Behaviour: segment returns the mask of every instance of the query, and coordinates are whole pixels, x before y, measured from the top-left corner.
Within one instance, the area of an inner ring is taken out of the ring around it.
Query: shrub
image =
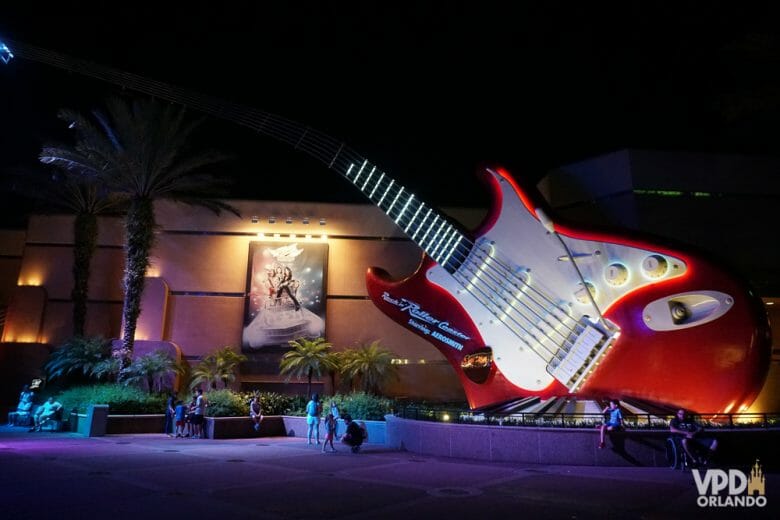
[[[151,395],[137,388],[114,384],[99,384],[97,385],[73,387],[65,391],[57,398],[67,412],[75,409],[80,413],[85,413],[89,404],[108,404],[110,414],[158,413],[165,413],[165,396],[159,395]]]
[[[295,405],[297,396],[283,395],[273,392],[259,393],[260,404],[264,415],[288,415]]]
[[[228,417],[248,415],[248,401],[242,395],[227,389],[209,391],[206,395],[208,405],[205,411],[205,415],[213,417]]]
[[[322,400],[323,406],[323,415],[329,414],[330,402],[335,401],[339,409],[341,415],[348,414],[354,419],[361,420],[384,420],[386,414],[392,413],[394,402],[390,399],[362,392],[347,394],[338,394],[334,396],[326,397]],[[303,404],[300,415],[304,415]]]
[[[291,415],[291,411],[302,406],[298,402],[302,401],[302,397],[288,395],[284,395],[273,392],[244,392],[238,394],[244,404],[244,411],[241,415],[248,415],[248,409],[250,401],[254,395],[258,395],[263,415]]]

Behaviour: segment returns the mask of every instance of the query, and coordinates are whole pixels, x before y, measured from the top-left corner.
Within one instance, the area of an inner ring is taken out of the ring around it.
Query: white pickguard
[[[480,274],[475,274],[475,263],[465,264],[454,275],[437,265],[426,273],[428,280],[446,290],[462,304],[472,318],[487,345],[493,349],[494,362],[510,382],[529,391],[540,391],[555,379],[548,371],[548,363],[553,359],[556,340],[562,336],[552,328],[564,328],[557,314],[564,312],[572,318],[565,323],[577,322],[584,314],[596,318],[598,314],[585,294],[583,284],[557,237],[551,233],[525,208],[511,184],[498,174],[491,171],[501,185],[503,205],[495,225],[483,236],[478,239],[474,250],[489,250],[496,261],[523,275],[534,289],[550,300],[550,309],[539,317],[534,314],[531,320],[520,317],[513,322],[504,311],[487,308],[479,299]],[[602,311],[625,294],[647,284],[682,275],[687,268],[682,260],[650,251],[612,243],[596,242],[563,237],[592,292],[597,305]],[[536,332],[541,341],[535,341],[513,323],[519,323],[525,328]],[[508,313],[515,312],[511,302]],[[461,283],[468,278],[474,283]]]

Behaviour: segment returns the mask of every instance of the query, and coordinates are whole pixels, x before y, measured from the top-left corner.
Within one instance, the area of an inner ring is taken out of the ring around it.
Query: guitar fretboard
[[[364,160],[359,163],[351,162],[342,174],[392,220],[423,250],[450,273],[455,272],[465,259],[470,249],[470,242],[449,219],[423,201],[419,199],[410,191],[373,165]]]
[[[394,221],[423,250],[450,273],[454,273],[466,259],[472,247],[471,243],[451,220],[413,195],[409,190],[399,184],[340,141],[318,131],[286,118],[253,108],[225,101],[129,73],[19,42],[8,41],[17,56],[76,72],[166,100],[194,108],[208,114],[235,122],[286,143],[310,155],[345,177]]]
[[[194,108],[208,114],[232,121],[291,145],[317,159],[345,177],[384,212],[417,244],[431,257],[449,272],[454,273],[466,259],[472,247],[471,243],[451,220],[413,195],[410,191],[396,182],[343,143],[323,133],[286,118],[253,108],[225,101],[129,73],[19,42],[8,41],[18,56],[75,72],[166,100]]]

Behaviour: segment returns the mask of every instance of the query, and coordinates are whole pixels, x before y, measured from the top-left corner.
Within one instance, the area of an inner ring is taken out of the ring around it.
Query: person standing
[[[307,423],[308,428],[307,433],[308,444],[312,444],[312,438],[313,434],[316,434],[316,443],[320,445],[319,432],[319,426],[320,416],[322,409],[318,394],[314,392],[311,399],[306,405]]]
[[[336,427],[336,423],[332,413],[328,413],[326,417],[324,423],[326,430],[326,435],[321,452],[325,453],[329,442],[330,444],[332,453],[337,451],[333,443],[335,434]]]
[[[169,437],[173,437],[174,424],[175,410],[175,404],[176,400],[175,396],[172,391],[168,396],[166,403],[165,418],[164,433]]]
[[[205,409],[207,405],[206,399],[201,388],[198,388],[193,417],[193,425],[194,433],[193,438],[201,438],[203,435],[203,429]]]
[[[336,403],[333,399],[330,404],[330,412],[334,418],[334,438],[338,439],[338,423],[340,416],[340,412]]]
[[[175,411],[176,437],[184,437],[185,431],[185,423],[187,412],[186,408],[182,400],[178,400],[176,404]]]

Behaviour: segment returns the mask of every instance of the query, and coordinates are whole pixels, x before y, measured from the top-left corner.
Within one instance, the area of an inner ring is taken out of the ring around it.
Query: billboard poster
[[[247,299],[245,309],[242,350],[255,351],[266,346],[287,345],[288,341],[303,337],[314,338],[324,335],[326,311],[326,268],[328,253],[328,243],[256,241],[249,244],[249,257],[247,283]]]

